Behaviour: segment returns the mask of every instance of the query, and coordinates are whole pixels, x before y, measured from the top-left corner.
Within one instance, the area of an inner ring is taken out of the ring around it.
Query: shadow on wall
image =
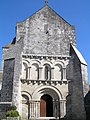
[[[90,120],[90,90],[85,97],[84,101],[85,103],[85,107],[87,119],[85,120]]]

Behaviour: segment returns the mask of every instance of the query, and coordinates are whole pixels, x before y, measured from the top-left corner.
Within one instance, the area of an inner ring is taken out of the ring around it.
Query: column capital
[[[27,67],[30,68],[31,68],[31,66]]]
[[[51,67],[51,69],[56,69],[53,67]]]
[[[44,67],[39,67],[39,69],[42,69]]]

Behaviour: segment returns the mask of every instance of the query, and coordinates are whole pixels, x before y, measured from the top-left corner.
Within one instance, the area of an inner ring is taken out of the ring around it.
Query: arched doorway
[[[40,117],[53,117],[53,101],[51,96],[47,94],[46,94],[41,97],[40,106]]]

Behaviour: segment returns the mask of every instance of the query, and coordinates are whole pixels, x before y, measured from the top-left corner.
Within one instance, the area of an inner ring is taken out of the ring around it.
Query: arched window
[[[46,64],[45,65],[45,80],[51,80],[51,69],[50,65]]]
[[[22,72],[23,76],[23,79],[27,79],[28,77],[28,69],[27,64],[23,62],[23,74]]]
[[[62,67],[60,64],[56,64],[55,66],[54,73],[54,79],[57,80],[62,80],[63,76],[63,72]]]
[[[39,78],[39,68],[38,64],[34,63],[33,65],[32,63],[31,70],[31,79],[34,80],[38,80]]]

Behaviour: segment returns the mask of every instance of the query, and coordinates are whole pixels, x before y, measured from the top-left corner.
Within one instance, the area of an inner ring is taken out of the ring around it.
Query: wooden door
[[[44,95],[41,97],[40,106],[40,117],[53,117],[53,104],[52,97],[49,95]]]
[[[40,105],[40,117],[46,117],[46,96],[42,96],[41,98]]]

